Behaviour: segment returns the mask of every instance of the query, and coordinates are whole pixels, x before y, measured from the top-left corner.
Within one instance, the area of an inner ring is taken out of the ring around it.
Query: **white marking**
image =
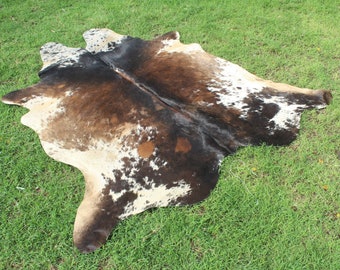
[[[275,129],[287,129],[289,128],[288,123],[290,126],[294,126],[298,128],[299,128],[300,124],[301,113],[301,109],[307,106],[299,105],[297,105],[285,103],[280,103],[280,109],[277,113],[269,122],[274,122],[275,124]]]
[[[162,167],[164,167],[168,164],[167,161],[162,161],[159,157],[155,157],[154,159],[149,161],[149,164],[151,168],[155,171],[157,171]],[[156,152],[155,153],[154,151],[153,156],[156,156]]]
[[[210,107],[214,105],[214,103],[211,103],[203,101],[198,101],[197,103],[201,106],[206,107]]]
[[[54,98],[42,96],[33,96],[26,102],[21,105],[30,110],[27,114],[23,115],[21,119],[21,123],[31,128],[35,131],[40,135],[42,131],[46,126],[48,119],[52,119],[61,114],[65,112],[65,108],[61,106],[61,99]]]
[[[69,91],[65,91],[65,97],[68,97],[73,95],[75,93],[71,90],[67,90]]]
[[[81,48],[70,48],[63,45],[59,43],[50,42],[42,46],[40,50],[40,54],[43,62],[43,66],[41,70],[43,70],[49,66],[56,64],[62,66],[60,67],[64,67],[73,66],[76,62],[79,66],[79,59],[81,55],[88,53],[87,51]]]
[[[87,44],[86,49],[88,51],[92,53],[105,52],[114,50],[114,44],[119,44],[123,41],[122,40],[126,38],[126,36],[121,35],[109,29],[90,29],[83,34],[83,36]]]
[[[241,111],[241,118],[246,118],[249,109],[247,104],[243,100],[251,94],[255,94],[261,92],[264,87],[264,83],[257,80],[255,76],[237,65],[220,58],[216,58],[216,64],[218,65],[219,71],[216,75],[216,79],[212,79],[208,84],[208,90],[216,94],[218,98],[217,104],[221,104],[228,108],[233,108],[237,109]]]
[[[188,44],[184,44],[179,41],[180,36],[178,32],[176,32],[176,36],[175,39],[168,39],[162,40],[162,44],[164,45],[157,53],[157,55],[163,52],[172,53],[177,52],[181,52],[189,54],[191,53],[198,52],[204,52],[204,51],[200,45],[196,43]]]
[[[134,193],[138,196],[135,200],[129,203],[124,209],[124,213],[119,216],[120,219],[123,219],[129,216],[137,214],[142,212],[150,208],[157,207],[164,207],[169,205],[179,198],[187,195],[191,192],[191,187],[185,181],[181,180],[177,182],[178,186],[167,188],[166,185],[161,185],[156,187],[153,183],[152,189],[148,189],[142,188],[141,190],[139,185],[135,185]]]
[[[273,103],[279,106],[279,110],[269,122],[270,124],[272,121],[275,125],[275,130],[286,129],[290,128],[288,127],[294,126],[298,128],[300,127],[300,123],[301,113],[307,106],[303,104],[289,104],[285,98],[286,97],[280,96],[274,96],[274,95],[269,98],[262,98],[263,102],[266,104]]]
[[[157,129],[153,128],[155,127],[148,126],[150,127],[144,126],[139,125],[141,124],[137,124],[136,130],[136,134],[141,137],[140,138],[141,140],[142,136],[141,138],[142,135],[147,135],[147,141],[149,141],[153,139],[158,133]]]

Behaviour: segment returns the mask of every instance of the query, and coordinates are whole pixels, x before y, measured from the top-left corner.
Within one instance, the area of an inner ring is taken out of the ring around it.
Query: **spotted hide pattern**
[[[121,35],[107,29],[93,29],[83,33],[87,45],[86,49],[66,47],[57,43],[47,43],[40,50],[43,66],[39,74],[41,81],[33,86],[9,93],[1,99],[4,103],[22,106],[30,110],[21,119],[22,123],[36,131],[47,154],[54,159],[78,168],[85,176],[86,188],[84,198],[77,212],[74,229],[74,243],[81,252],[90,252],[101,246],[119,221],[150,208],[192,204],[205,199],[216,185],[219,165],[224,156],[234,153],[241,146],[263,144],[286,145],[296,138],[299,127],[300,115],[304,109],[323,108],[332,99],[329,91],[303,89],[260,79],[239,66],[207,53],[197,44],[181,44],[178,32],[171,32],[149,41]]]

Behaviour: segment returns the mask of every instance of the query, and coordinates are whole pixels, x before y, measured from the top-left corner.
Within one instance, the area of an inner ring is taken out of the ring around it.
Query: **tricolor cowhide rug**
[[[70,48],[58,43],[47,43],[41,48],[42,68],[39,74],[41,81],[33,86],[9,93],[1,99],[4,103],[22,106],[30,110],[21,119],[23,124],[33,129],[39,136],[42,145],[47,154],[54,159],[78,168],[84,174],[86,185],[85,194],[77,213],[74,229],[74,243],[81,252],[90,252],[101,246],[119,221],[149,208],[193,204],[206,198],[215,186],[218,179],[219,164],[224,157],[235,152],[239,147],[258,144],[287,145],[297,137],[301,113],[306,109],[325,107],[332,99],[329,91],[305,89],[261,79],[237,65],[207,53],[197,44],[181,44],[178,32],[171,32],[149,41],[121,35],[107,29],[93,29],[83,33],[87,48]]]

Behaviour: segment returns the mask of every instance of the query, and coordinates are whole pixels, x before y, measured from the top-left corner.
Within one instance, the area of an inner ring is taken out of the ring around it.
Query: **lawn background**
[[[278,148],[265,146],[245,148],[222,162],[220,182],[209,198],[202,203],[190,207],[155,209],[130,218],[119,224],[106,244],[93,254],[82,255],[72,245],[72,232],[76,210],[82,198],[84,187],[82,175],[75,169],[50,159],[43,151],[35,133],[19,123],[26,109],[0,104],[0,269],[256,269],[340,269],[340,107],[340,2],[335,0],[317,1],[266,1],[196,1],[82,1],[0,0],[0,95],[38,82],[37,74],[42,65],[39,54],[39,47],[47,42],[56,41],[71,47],[84,47],[82,33],[91,28],[107,27],[119,33],[149,39],[172,30],[180,31],[183,43],[199,42],[206,51],[238,64],[261,77],[313,89],[331,89],[334,97],[332,104],[325,110],[304,113],[299,137],[291,146]]]

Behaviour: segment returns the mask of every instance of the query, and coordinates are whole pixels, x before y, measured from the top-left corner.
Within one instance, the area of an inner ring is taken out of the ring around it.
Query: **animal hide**
[[[84,198],[77,212],[74,229],[74,243],[81,252],[91,252],[103,244],[118,221],[141,212],[149,208],[192,204],[205,199],[216,185],[219,165],[224,157],[235,152],[239,147],[258,144],[287,145],[296,138],[301,114],[304,109],[322,108],[331,101],[330,91],[305,89],[261,79],[232,63],[207,53],[197,44],[181,44],[178,32],[171,32],[149,41],[121,35],[107,29],[92,29],[83,34],[87,44],[86,49],[70,48],[58,43],[47,43],[41,48],[42,68],[39,74],[41,81],[30,87],[9,93],[1,99],[4,103],[22,106],[30,110],[21,119],[22,123],[36,132],[46,153],[54,159],[78,168],[85,176],[86,188]]]

